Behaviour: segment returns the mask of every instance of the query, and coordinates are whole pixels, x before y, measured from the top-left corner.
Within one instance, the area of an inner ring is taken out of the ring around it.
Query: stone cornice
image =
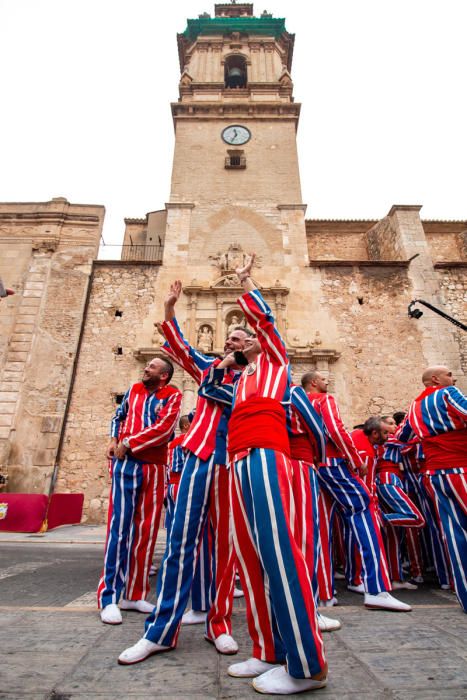
[[[194,203],[186,202],[166,202],[165,205],[166,209],[191,209],[195,208],[196,205]]]
[[[299,103],[261,102],[256,103],[250,101],[246,102],[210,102],[202,103],[188,102],[184,103],[178,102],[171,105],[172,113],[174,121],[178,119],[197,119],[201,117],[204,119],[229,120],[230,121],[234,118],[240,118],[244,120],[272,119],[283,120],[294,120],[298,122],[301,106]]]
[[[307,209],[307,205],[305,204],[278,204],[277,207],[278,210],[300,210],[305,214]]]
[[[75,213],[53,212],[44,211],[34,212],[4,212],[0,211],[0,224],[3,222],[17,222],[22,224],[26,222],[46,224],[86,225],[93,226],[101,221],[100,217],[96,215],[80,215]]]
[[[335,363],[342,354],[334,349],[323,348],[319,348],[302,349],[300,348],[287,348],[287,353],[290,361],[295,363],[306,362],[315,363],[321,361],[325,361],[329,364]]]
[[[319,267],[317,268],[326,267],[385,267],[408,268],[411,260],[343,260],[321,259],[323,260],[309,259],[310,267]]]
[[[241,285],[229,286],[213,286],[207,287],[197,284],[185,286],[183,287],[183,291],[187,296],[191,296],[195,295],[199,296],[230,295],[235,299],[242,295],[244,291]],[[263,296],[274,296],[278,294],[282,296],[287,296],[290,291],[288,288],[280,286],[281,287],[265,287],[257,285]]]
[[[455,261],[440,261],[434,263],[434,269],[460,268],[467,268],[467,260],[459,260]]]
[[[400,211],[412,211],[419,212],[421,209],[423,205],[392,205],[392,206],[387,216],[392,216],[395,212]]]
[[[149,261],[143,260],[112,260],[101,259],[93,261],[93,266],[98,267],[116,267],[137,266],[142,267],[161,266],[163,261],[159,260]]]

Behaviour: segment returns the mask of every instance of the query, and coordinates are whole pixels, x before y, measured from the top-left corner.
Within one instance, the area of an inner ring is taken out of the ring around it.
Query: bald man
[[[467,612],[467,484],[466,480],[467,464],[467,398],[456,388],[452,371],[446,366],[441,365],[429,367],[423,372],[422,379],[425,389],[412,403],[398,436],[401,441],[406,442],[415,437],[421,441],[426,460],[421,470],[421,484],[424,491],[433,503],[447,550],[455,592],[464,611]]]

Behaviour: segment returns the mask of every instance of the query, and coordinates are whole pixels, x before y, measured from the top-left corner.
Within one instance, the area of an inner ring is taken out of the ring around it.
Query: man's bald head
[[[427,368],[422,375],[422,382],[427,387],[439,386],[440,387],[455,385],[455,380],[453,377],[452,372],[448,367],[439,365],[441,366],[432,366]]]

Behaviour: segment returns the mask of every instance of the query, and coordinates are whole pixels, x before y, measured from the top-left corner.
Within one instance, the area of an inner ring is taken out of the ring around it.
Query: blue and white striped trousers
[[[450,565],[455,591],[462,609],[467,613],[467,480],[464,468],[449,468],[422,474],[422,486],[434,504],[441,527],[442,535],[448,552]]]
[[[212,559],[210,543],[210,524],[207,520],[204,532],[202,536],[195,568],[191,593],[191,601],[192,609],[196,611],[209,611],[212,603],[211,597],[212,595],[212,580],[215,569],[215,563]],[[167,491],[167,503],[165,524],[167,531],[167,542],[169,541],[171,528],[172,526],[179,483],[169,483]],[[161,580],[159,578],[156,583],[156,590],[158,590],[157,583]]]
[[[319,485],[327,491],[336,502],[344,522],[344,533],[351,533],[350,542],[356,544],[362,557],[363,580],[365,591],[373,595],[391,589],[387,564],[385,557],[379,524],[377,519],[375,503],[366,485],[358,475],[350,471],[343,459],[338,466],[320,466],[318,473]],[[347,551],[347,558],[354,553]],[[353,549],[352,543],[346,549]]]
[[[146,620],[145,638],[160,645],[175,646],[177,641],[181,619],[187,604],[192,586],[199,544],[206,523],[210,491],[214,472],[214,454],[207,460],[202,460],[192,453],[188,452],[183,469],[178,491],[170,534],[157,582],[157,600],[155,609]]]
[[[298,678],[310,677],[320,672],[325,664],[323,643],[318,627],[309,571],[301,549],[294,535],[295,504],[292,492],[292,476],[290,460],[282,454],[269,449],[253,448],[247,456],[234,462],[231,486],[234,541],[242,584],[246,599],[248,628],[254,644],[253,656],[277,662],[286,658],[289,675]]]

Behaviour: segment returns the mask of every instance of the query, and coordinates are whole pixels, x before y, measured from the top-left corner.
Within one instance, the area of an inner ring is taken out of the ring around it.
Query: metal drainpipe
[[[74,360],[72,370],[67,398],[59,439],[54,466],[49,488],[47,508],[45,516],[40,532],[46,532],[48,525],[48,512],[52,495],[53,495],[58,475],[59,467],[59,461],[63,445],[67,422],[67,418],[72,397],[82,342],[92,288],[93,284],[95,267],[95,261],[93,260],[90,274],[88,279],[85,302],[84,306],[78,341]]]

